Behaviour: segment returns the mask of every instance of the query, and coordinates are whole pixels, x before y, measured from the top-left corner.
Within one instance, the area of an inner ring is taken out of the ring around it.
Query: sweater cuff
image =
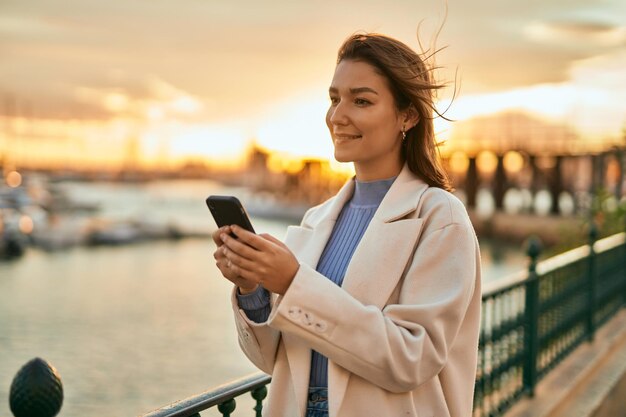
[[[267,290],[260,285],[251,293],[243,295],[239,293],[239,289],[237,289],[236,294],[239,306],[245,311],[256,310],[261,309],[270,305],[270,295],[268,290]]]

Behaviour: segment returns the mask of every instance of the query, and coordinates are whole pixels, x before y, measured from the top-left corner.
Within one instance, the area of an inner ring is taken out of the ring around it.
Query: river
[[[75,247],[66,250],[49,252],[31,248],[21,259],[0,263],[0,415],[9,415],[8,395],[12,378],[22,365],[34,357],[44,358],[56,367],[63,379],[65,398],[60,417],[134,416],[255,371],[237,346],[229,298],[231,287],[219,274],[212,257],[214,246],[209,238],[191,238],[178,241],[151,241],[127,246]],[[100,204],[100,214],[109,218],[149,217],[207,231],[214,227],[203,198],[212,193],[242,193],[242,189],[226,189],[218,184],[204,181],[168,181],[148,184],[70,183],[63,185],[73,197]],[[523,268],[525,261],[520,249],[481,241],[485,280],[492,280]],[[283,238],[288,223],[264,220],[252,217],[257,232],[267,232]],[[219,414],[204,412],[203,416],[215,416]]]

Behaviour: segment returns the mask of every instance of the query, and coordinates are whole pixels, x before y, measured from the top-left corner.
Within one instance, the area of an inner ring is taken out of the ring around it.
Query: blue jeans
[[[308,394],[308,399],[306,417],[328,417],[328,392],[327,388],[309,387]]]

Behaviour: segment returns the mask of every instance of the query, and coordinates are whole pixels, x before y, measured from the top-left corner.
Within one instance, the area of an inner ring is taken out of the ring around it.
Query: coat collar
[[[414,174],[405,163],[400,173],[387,192],[374,216],[375,218],[384,223],[388,223],[403,217],[416,209],[422,194],[429,186]],[[314,228],[324,222],[328,221],[335,222],[344,206],[349,200],[354,193],[355,183],[355,178],[353,177],[345,183],[336,196],[325,203],[308,218],[305,221],[304,226]]]

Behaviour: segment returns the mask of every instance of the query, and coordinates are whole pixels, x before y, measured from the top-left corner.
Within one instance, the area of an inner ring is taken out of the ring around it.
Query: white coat
[[[270,317],[265,323],[253,323],[238,306],[234,292],[232,298],[240,345],[247,357],[261,370],[273,376],[263,415],[274,417],[301,417],[305,415],[312,348],[328,357],[329,417],[403,416],[408,417],[471,417],[476,370],[481,298],[481,273],[479,249],[475,233],[462,203],[450,193],[427,185],[405,166],[382,201],[353,255],[341,288],[314,270],[342,208],[354,191],[354,180],[349,180],[336,196],[307,212],[299,227],[289,226],[285,242],[299,260],[301,266],[284,296],[273,296]]]

